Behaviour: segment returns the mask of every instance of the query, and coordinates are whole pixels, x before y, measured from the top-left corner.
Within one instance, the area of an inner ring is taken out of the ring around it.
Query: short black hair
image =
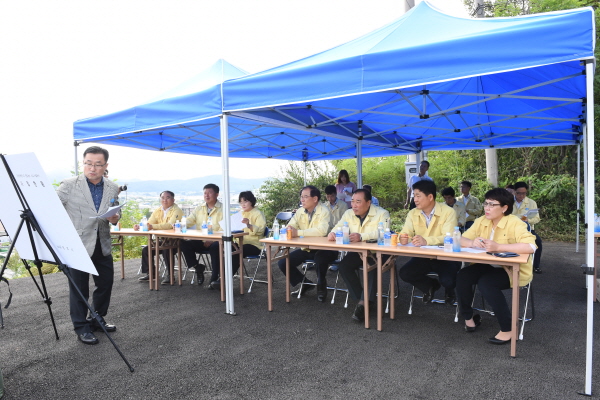
[[[206,184],[203,188],[203,190],[207,189],[211,189],[217,194],[218,194],[220,190],[218,186],[216,184],[208,183],[210,184]]]
[[[520,181],[521,182],[516,182],[514,186],[515,191],[519,189],[520,188],[526,188],[524,189],[529,190],[529,188],[526,182]]]
[[[159,197],[161,197],[163,193],[166,193],[170,195],[173,199],[175,198],[175,194],[171,191],[167,190],[164,191],[159,194]]]
[[[362,188],[364,189],[358,189],[352,193],[354,194],[352,195],[359,193],[363,193],[364,195],[364,199],[367,201],[372,201],[372,195],[370,191],[366,189]]]
[[[505,186],[505,189],[513,189],[514,191],[515,187],[513,184],[509,184]]]
[[[363,184],[363,189],[365,189],[371,192],[372,192],[372,188],[371,185],[365,184],[364,186]]]
[[[316,187],[312,185],[307,185],[301,189],[300,194],[306,189],[310,189],[310,196],[313,197],[318,197],[319,202],[321,198],[321,193],[319,189]]]
[[[434,182],[429,180],[421,180],[413,184],[412,188],[413,192],[414,190],[418,190],[425,194],[427,196],[431,194],[432,196],[433,194],[434,200],[435,200],[437,192],[437,188]]]
[[[430,163],[426,160],[422,160],[421,163],[421,164],[426,163],[429,169],[430,166]]]
[[[461,182],[461,185],[464,185],[470,187],[468,188],[472,188],[472,183],[468,181],[465,180]]]
[[[494,188],[487,192],[484,196],[485,200],[495,200],[499,202],[501,206],[508,206],[507,210],[504,212],[504,216],[512,214],[514,202],[514,196],[504,188]]]
[[[109,158],[109,154],[108,150],[105,149],[98,146],[91,146],[86,149],[83,154],[83,159],[88,153],[95,154],[103,154],[105,159],[104,161],[107,162]]]
[[[442,196],[451,196],[455,197],[456,193],[454,189],[452,187],[448,187],[444,189],[443,189],[441,193]]]
[[[337,194],[337,190],[335,186],[333,185],[329,185],[325,187],[325,193],[326,195]]]
[[[254,207],[256,203],[256,199],[252,192],[250,191],[244,191],[240,193],[239,196],[238,202],[241,202],[243,198],[244,199],[247,201],[251,202],[252,206]]]

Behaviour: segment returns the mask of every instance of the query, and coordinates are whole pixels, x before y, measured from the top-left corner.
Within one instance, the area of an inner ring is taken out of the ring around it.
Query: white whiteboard
[[[82,242],[56,192],[46,175],[34,153],[23,153],[25,154],[6,155],[5,158],[21,190],[43,233],[62,263],[71,268],[98,275],[96,270]],[[2,192],[0,199],[0,218],[8,234],[13,241],[21,220],[22,206],[4,164],[0,162],[0,185]],[[34,261],[35,257],[25,223],[15,243],[20,258]],[[40,260],[55,262],[54,257],[42,240],[38,233],[34,231],[33,235],[36,249]]]

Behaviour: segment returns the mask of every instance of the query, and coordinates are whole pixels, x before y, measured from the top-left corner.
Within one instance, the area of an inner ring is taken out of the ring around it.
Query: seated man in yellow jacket
[[[175,203],[175,196],[173,192],[169,191],[163,191],[160,195],[161,206],[153,212],[148,221],[148,230],[166,230],[173,229],[173,226],[177,220],[181,220],[184,214],[182,210]],[[149,269],[148,250],[146,245],[142,250],[142,263],[141,268],[143,275],[138,279],[141,281],[145,281],[149,280],[148,269]],[[170,250],[161,250],[167,269],[170,272],[170,257],[167,255]],[[163,281],[165,284],[170,282],[170,273],[164,277]],[[139,224],[134,225],[134,230],[139,230]]]
[[[455,211],[443,203],[436,203],[436,185],[430,181],[423,180],[413,184],[414,199],[416,207],[409,212],[400,234],[408,234],[412,239],[412,244],[418,247],[428,245],[443,245],[445,233],[452,233],[457,225],[457,219]],[[432,300],[435,292],[442,286],[446,288],[445,298],[446,304],[453,306],[455,299],[456,276],[462,264],[458,262],[413,257],[400,268],[399,258],[396,262],[396,266],[399,270],[399,275],[402,280],[414,286],[423,292],[423,302],[427,304]],[[429,272],[434,272],[438,274],[439,280],[428,277]]]
[[[345,212],[341,219],[328,235],[329,241],[335,241],[335,232],[338,227],[343,227],[345,221],[348,223],[350,234],[350,242],[366,241],[372,239],[377,239],[379,222],[386,223],[390,217],[388,211],[382,208],[376,206],[372,206],[372,197],[371,192],[365,189],[357,189],[352,196],[352,209]],[[338,265],[339,271],[345,282],[351,296],[354,300],[358,302],[353,314],[353,319],[360,322],[364,320],[364,308],[363,287],[359,275],[363,262],[358,252],[348,252]],[[376,269],[369,273],[369,301],[375,301],[375,293]],[[333,253],[337,256],[337,252],[325,251],[319,251],[315,260],[320,260],[321,257],[327,257],[327,253]]]
[[[533,267],[533,271],[536,273],[542,273],[540,266],[542,251],[542,240],[535,230],[535,224],[539,224],[540,220],[538,209],[536,202],[528,197],[528,186],[526,182],[520,181],[522,182],[516,182],[514,186],[515,194],[515,201],[512,213],[528,223],[530,227],[530,231],[536,238],[535,242],[537,249],[534,254]]]
[[[180,247],[187,264],[189,268],[195,268],[199,284],[204,283],[204,270],[205,266],[202,264],[197,264],[196,252],[200,253],[208,251],[211,257],[212,273],[209,289],[214,289],[221,286],[218,282],[220,271],[220,261],[219,242],[206,240],[185,240],[180,242]],[[208,222],[208,217],[210,217],[213,225],[213,232],[221,231],[220,223],[223,219],[223,212],[222,203],[218,201],[219,188],[216,184],[209,183],[203,187],[204,202],[198,206],[186,220],[186,227],[190,228],[196,225],[196,229],[200,230],[203,222]]]
[[[330,231],[330,213],[326,206],[320,203],[321,193],[319,189],[314,186],[310,185],[305,187],[301,190],[300,199],[302,206],[296,212],[287,225],[287,229],[291,229],[292,237],[323,237]],[[314,260],[317,250],[297,249],[290,253],[289,257],[290,269],[290,284],[292,287],[302,283],[304,276],[298,269],[299,265],[308,260]],[[285,276],[286,270],[286,261],[283,259],[278,262],[279,268]],[[301,296],[308,291],[314,289],[315,285],[302,285]],[[322,269],[319,264],[315,262],[318,273],[318,285],[323,277]],[[309,279],[304,279],[304,283],[313,283]],[[324,273],[326,274],[328,265],[324,265]]]

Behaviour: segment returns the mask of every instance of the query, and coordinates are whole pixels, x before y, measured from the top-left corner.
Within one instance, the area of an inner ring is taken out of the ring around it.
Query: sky
[[[251,73],[257,72],[323,51],[361,36],[399,18],[404,12],[404,0],[255,0],[251,1],[231,0],[108,0],[92,2],[76,0],[22,0],[0,2],[0,86],[2,95],[0,117],[0,153],[7,154],[34,152],[50,177],[68,177],[74,169],[73,121],[105,114],[148,102],[207,68],[221,58]],[[114,146],[105,146],[110,152],[109,167],[111,180],[184,179],[213,175],[221,170],[221,158],[153,152]],[[255,178],[274,176],[285,161],[230,159],[230,177]],[[432,4],[454,15],[467,16],[461,0],[429,0]],[[79,161],[86,145],[77,148]]]

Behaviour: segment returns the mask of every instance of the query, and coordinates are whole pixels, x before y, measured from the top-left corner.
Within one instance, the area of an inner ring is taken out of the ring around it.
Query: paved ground
[[[107,320],[119,327],[113,337],[136,371],[131,374],[104,334],[99,334],[101,344],[87,347],[76,340],[69,317],[67,281],[62,274],[47,276],[46,281],[60,338],[55,340],[48,312],[30,278],[12,280],[13,302],[3,313],[6,327],[0,333],[0,362],[6,389],[5,399],[43,399],[258,398],[386,398],[415,399],[577,399],[584,388],[586,293],[579,265],[584,262],[584,253],[574,253],[574,244],[544,243],[543,274],[535,276],[536,319],[526,325],[524,341],[518,343],[516,359],[509,357],[509,346],[492,346],[485,340],[499,330],[494,318],[486,315],[479,330],[473,334],[464,333],[463,324],[453,322],[454,309],[444,305],[424,305],[417,301],[413,315],[407,315],[410,287],[402,282],[397,303],[397,320],[384,319],[384,331],[368,330],[350,319],[354,305],[343,308],[344,295],[338,294],[335,305],[318,303],[314,292],[285,304],[282,277],[277,270],[273,313],[267,311],[266,285],[259,285],[249,294],[235,296],[237,316],[226,315],[217,292],[185,282],[183,286],[164,287],[156,293],[137,281],[138,260],[128,261],[125,280],[115,282],[112,305]],[[594,375],[594,394],[600,393],[600,377],[597,371]],[[3,284],[0,288],[0,301],[5,305],[7,292]]]

